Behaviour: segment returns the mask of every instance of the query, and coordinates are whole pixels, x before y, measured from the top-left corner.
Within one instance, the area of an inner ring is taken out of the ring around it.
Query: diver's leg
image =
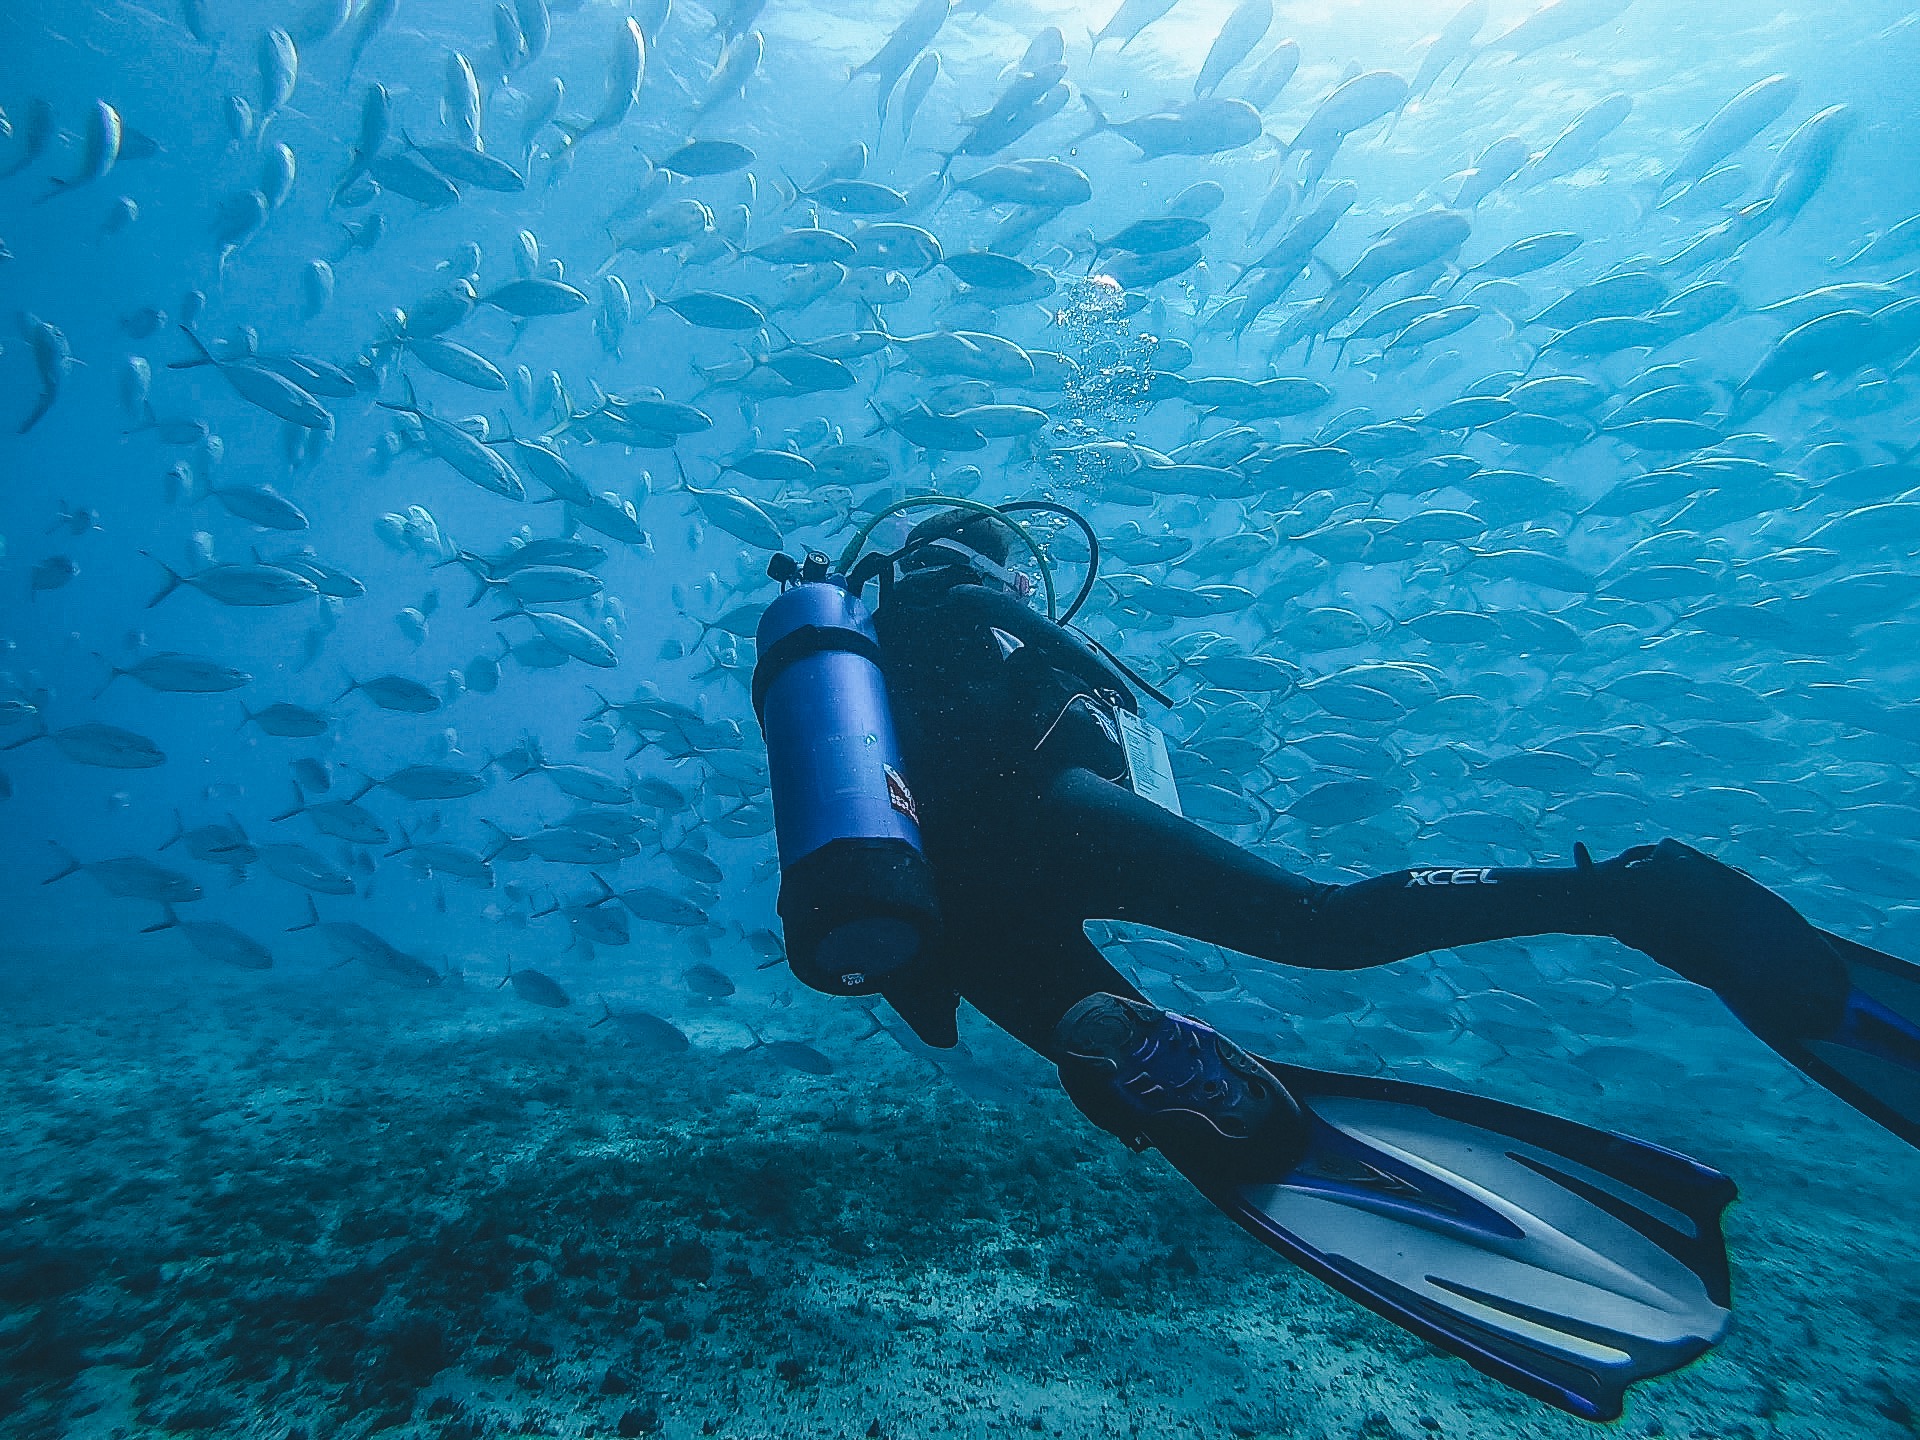
[[[1049,913],[1135,921],[1282,963],[1322,968],[1357,968],[1492,939],[1554,934],[1612,936],[1719,996],[1743,1025],[1806,1073],[1910,1142],[1920,1146],[1920,969],[1815,929],[1791,904],[1735,868],[1670,838],[1595,864],[1579,846],[1573,867],[1421,867],[1338,886],[1315,886],[1085,770],[1068,770],[1043,783],[1033,813],[1014,817],[1001,867],[1044,884]]]
[[[1608,934],[1595,908],[1601,892],[1579,868],[1421,867],[1343,885],[1316,885],[1084,769],[1062,771],[1041,786],[1035,812],[1009,831],[1022,853],[1013,872],[1031,874],[1076,915],[1145,924],[1269,960],[1321,969],[1354,969],[1487,940],[1548,933]]]
[[[1145,998],[1082,932],[1080,921],[1055,914],[1016,911],[1000,914],[992,925],[960,926],[947,937],[957,959],[948,972],[961,996],[988,1020],[1039,1054],[1056,1059],[1052,1036],[1063,1015],[1077,1003],[1100,991],[1140,1001]]]
[[[1421,866],[1342,885],[1314,885],[1083,769],[1052,777],[1041,789],[1039,810],[1020,831],[1036,852],[1029,866],[1061,890],[1060,902],[1083,916],[1139,922],[1277,962],[1326,969],[1353,969],[1495,939],[1561,934],[1615,937],[1686,978],[1716,991],[1756,1032],[1825,1034],[1839,1023],[1849,993],[1843,962],[1791,905],[1742,873],[1674,840],[1638,847],[1597,865],[1580,849],[1576,865],[1564,867]]]
[[[967,951],[959,991],[983,1016],[1057,1066],[1069,1097],[1088,1119],[1140,1149],[1147,1142],[1149,1118],[1158,1122],[1155,1144],[1197,1154],[1218,1139],[1276,1138],[1302,1124],[1283,1087],[1239,1047],[1204,1024],[1156,1007],[1107,961],[1076,923],[1053,916],[1029,915],[950,937]]]
[[[997,914],[987,925],[948,934],[964,960],[953,968],[961,993],[983,1016],[1056,1065],[1068,1096],[1085,1117],[1139,1149],[1151,1143],[1212,1173],[1231,1162],[1279,1162],[1304,1148],[1304,1121],[1285,1089],[1263,1065],[1208,1025],[1155,1006],[1114,968],[1074,922],[1053,914]]]
[[[1314,902],[1326,888],[1288,871],[1084,768],[1067,768],[1045,778],[999,826],[1003,847],[998,869],[1012,880],[1020,906],[1048,905],[1077,921],[1098,918],[1144,924],[1256,954],[1272,952],[1282,936],[1310,923]]]

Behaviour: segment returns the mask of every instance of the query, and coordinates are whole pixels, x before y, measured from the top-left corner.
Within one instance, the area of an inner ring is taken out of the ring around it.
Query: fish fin
[[[130,672],[111,663],[105,656],[95,652],[95,657],[108,665],[110,673],[107,679],[94,693],[92,698],[96,700],[102,697],[114,682],[121,676]]]
[[[160,566],[167,578],[165,585],[147,603],[147,608],[153,608],[166,598],[185,581],[185,577],[175,571],[163,561],[159,560],[148,552],[142,551],[146,556]]]
[[[49,885],[79,872],[83,867],[76,857],[57,841],[47,841],[64,859],[66,863],[63,869],[41,881],[43,885]]]
[[[500,837],[500,842],[493,851],[484,857],[489,864],[517,841],[518,837],[513,836],[502,827],[494,822],[483,818],[480,823]]]
[[[1083,89],[1080,93],[1081,102],[1089,112],[1093,120],[1092,126],[1069,144],[1071,145],[1100,133],[1113,130],[1112,124],[1100,106],[1089,92]]]
[[[216,359],[190,328],[182,324],[179,329],[192,343],[197,353],[198,358],[168,362],[167,369],[182,370],[219,364]],[[147,402],[147,425],[154,425],[158,423],[153,413],[151,403]]]
[[[356,803],[367,795],[375,788],[377,783],[373,777],[341,761],[338,768],[349,773],[358,774],[363,782],[361,788],[347,799],[349,804]]]

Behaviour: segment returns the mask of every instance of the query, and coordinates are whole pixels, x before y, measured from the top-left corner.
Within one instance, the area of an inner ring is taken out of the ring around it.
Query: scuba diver
[[[761,622],[753,699],[767,738],[782,869],[780,907],[795,975],[827,993],[882,995],[927,1044],[955,1046],[960,1000],[1057,1065],[1066,1093],[1086,1116],[1137,1150],[1155,1148],[1250,1233],[1336,1288],[1514,1387],[1590,1420],[1617,1417],[1627,1384],[1680,1367],[1715,1344],[1729,1323],[1728,1271],[1719,1217],[1736,1192],[1727,1176],[1671,1151],[1509,1104],[1435,1087],[1326,1073],[1250,1054],[1202,1022],[1155,1006],[1108,961],[1081,928],[1091,918],[1149,926],[1283,965],[1346,971],[1487,940],[1557,934],[1611,936],[1718,995],[1744,1025],[1798,1068],[1909,1142],[1920,1144],[1919,968],[1820,930],[1746,874],[1670,838],[1597,862],[1579,845],[1571,867],[1419,867],[1345,884],[1319,884],[1280,868],[1181,816],[1161,734],[1141,719],[1135,690],[1158,694],[1070,621],[1092,589],[1099,541],[1077,513],[1039,500],[994,507],[943,497],[883,509],[831,568],[824,556],[778,557],[769,571],[784,588]],[[1080,526],[1090,547],[1086,579],[1060,621],[1046,557],[1016,515],[1051,510]],[[855,557],[880,518],[914,503],[942,506],[892,553]],[[1037,614],[1015,544],[1037,562],[1050,614]],[[877,580],[880,600],[870,616],[859,596]]]

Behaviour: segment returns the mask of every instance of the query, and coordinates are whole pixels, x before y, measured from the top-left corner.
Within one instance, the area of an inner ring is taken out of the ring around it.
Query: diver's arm
[[[1066,629],[1038,614],[1020,599],[1004,591],[980,586],[960,585],[948,591],[948,602],[970,626],[998,629],[1014,637],[1033,652],[1032,659],[1074,676],[1095,690],[1111,690],[1128,699],[1127,709],[1133,708],[1129,683],[1117,669]]]

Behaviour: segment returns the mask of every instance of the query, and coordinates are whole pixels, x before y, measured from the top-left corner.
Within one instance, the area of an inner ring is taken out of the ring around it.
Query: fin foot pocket
[[[1788,902],[1744,872],[1669,837],[1655,845],[1634,847],[1611,861],[1580,866],[1595,885],[1598,911],[1608,918],[1609,933],[1687,979],[1712,989],[1745,1025],[1763,1037],[1826,1034],[1839,1022],[1848,989],[1843,965],[1819,932]]]
[[[1243,1169],[1258,1153],[1260,1166],[1276,1163],[1280,1149],[1297,1158],[1305,1138],[1298,1109],[1268,1069],[1211,1027],[1140,1001],[1100,992],[1075,1004],[1056,1026],[1054,1039],[1067,1092],[1087,1116],[1137,1149],[1158,1147],[1181,1165],[1222,1171]]]

